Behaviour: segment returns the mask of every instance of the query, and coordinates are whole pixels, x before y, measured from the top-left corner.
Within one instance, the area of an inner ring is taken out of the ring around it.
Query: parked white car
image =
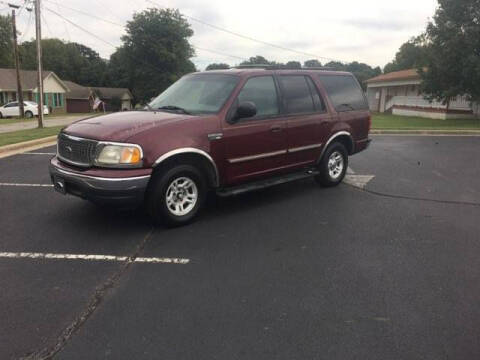
[[[5,117],[15,117],[20,115],[19,103],[16,100],[15,102],[11,102],[4,105],[0,107],[0,118]],[[38,115],[38,107],[37,103],[30,101],[24,101],[24,110],[26,118],[30,118]],[[49,113],[48,107],[44,104],[44,112],[43,110],[44,115],[48,115]]]

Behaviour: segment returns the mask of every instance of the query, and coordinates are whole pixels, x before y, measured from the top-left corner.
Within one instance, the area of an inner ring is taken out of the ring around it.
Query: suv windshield
[[[151,102],[150,101],[149,107],[154,110],[160,109],[168,111],[180,111],[193,114],[212,113],[218,112],[224,104],[237,84],[238,80],[238,76],[219,74],[195,74],[183,77],[172,85]]]

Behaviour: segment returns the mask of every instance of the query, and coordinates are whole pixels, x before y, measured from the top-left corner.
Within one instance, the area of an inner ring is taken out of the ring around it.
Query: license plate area
[[[55,176],[53,180],[54,188],[56,191],[64,195],[66,195],[66,186],[65,181],[63,178],[56,176]]]

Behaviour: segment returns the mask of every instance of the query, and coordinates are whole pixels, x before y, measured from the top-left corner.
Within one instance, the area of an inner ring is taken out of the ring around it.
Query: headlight
[[[96,153],[98,154],[95,161],[96,165],[100,166],[111,167],[141,167],[143,155],[141,147],[137,145],[127,144],[104,144],[100,143],[100,150]]]

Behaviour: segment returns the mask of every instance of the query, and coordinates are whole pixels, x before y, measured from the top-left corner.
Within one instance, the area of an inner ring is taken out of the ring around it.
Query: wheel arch
[[[219,187],[219,176],[218,169],[212,157],[205,151],[195,148],[179,148],[168,152],[159,157],[154,163],[153,166],[154,173],[159,171],[166,166],[181,164],[191,164],[197,167],[205,173],[209,185],[213,187]]]
[[[354,146],[354,141],[352,136],[350,132],[346,131],[340,131],[333,134],[326,143],[322,150],[321,154],[320,155],[317,160],[317,163],[319,163],[323,157],[325,152],[330,144],[334,142],[335,141],[341,142],[346,148],[349,155],[353,154],[355,145]]]

